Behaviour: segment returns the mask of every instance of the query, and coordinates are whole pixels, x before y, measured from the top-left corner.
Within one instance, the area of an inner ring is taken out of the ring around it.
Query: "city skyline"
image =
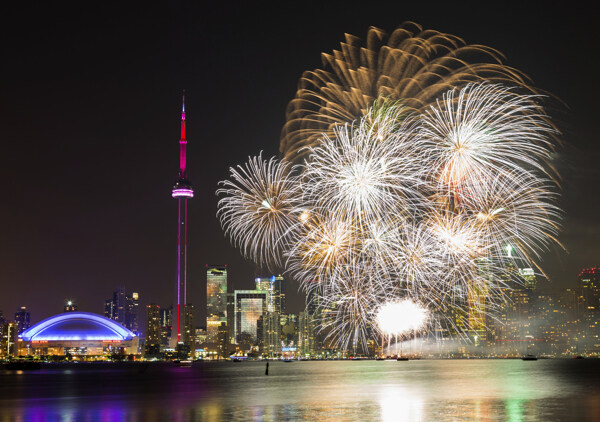
[[[565,134],[563,201],[567,214],[564,234],[560,237],[572,254],[550,253],[543,263],[557,289],[575,282],[580,268],[600,265],[600,252],[592,240],[600,230],[592,212],[598,200],[598,173],[592,166],[599,151],[592,144],[593,76],[586,66],[569,67],[578,52],[550,30],[564,20],[560,12],[546,9],[535,23],[507,13],[489,17],[483,27],[465,25],[477,13],[470,11],[456,23],[447,22],[441,15],[428,16],[423,10],[407,10],[393,19],[368,11],[364,17],[353,19],[351,13],[329,9],[314,18],[314,28],[336,12],[346,17],[315,36],[301,14],[274,21],[272,28],[249,22],[256,37],[236,47],[235,42],[244,31],[235,25],[245,21],[244,13],[234,12],[229,23],[214,10],[215,22],[187,18],[182,23],[177,19],[189,10],[173,8],[162,18],[147,9],[136,22],[137,35],[124,24],[133,11],[125,9],[121,17],[108,16],[116,31],[104,40],[94,31],[106,28],[98,16],[89,29],[75,22],[51,33],[50,40],[33,43],[28,37],[12,46],[13,67],[4,70],[10,83],[3,99],[2,137],[9,151],[2,160],[3,186],[8,198],[19,199],[2,207],[3,232],[1,276],[6,293],[0,299],[0,309],[9,314],[22,305],[32,310],[34,322],[54,314],[65,297],[76,297],[81,310],[101,313],[101,300],[119,283],[142,293],[142,306],[152,302],[167,305],[174,301],[163,297],[173,280],[173,203],[166,197],[178,156],[173,154],[181,89],[186,87],[191,118],[189,133],[195,143],[188,157],[200,198],[190,206],[193,250],[190,260],[190,302],[198,305],[197,321],[204,319],[205,287],[204,264],[212,262],[228,263],[230,281],[235,289],[251,288],[254,278],[272,275],[243,260],[222,234],[216,215],[216,182],[226,178],[229,166],[242,162],[259,148],[276,155],[287,102],[292,98],[301,72],[319,65],[319,53],[336,48],[345,31],[363,37],[370,24],[390,31],[402,20],[413,20],[428,28],[451,32],[471,42],[490,45],[507,55],[506,64],[524,70],[541,87],[568,103],[570,110],[551,113]],[[294,282],[288,285],[288,302],[297,313],[303,307]],[[565,31],[585,40],[585,25],[567,19]],[[522,25],[520,34],[502,32],[508,15]],[[51,42],[64,43],[75,51],[73,55],[52,51]],[[20,156],[30,156],[32,172],[20,173]],[[32,16],[32,24],[45,25],[40,11]],[[27,64],[41,63],[40,72],[24,71]],[[278,35],[272,45],[262,44],[271,32]],[[225,26],[223,39],[214,39],[220,24]],[[298,38],[285,37],[301,26],[303,31]],[[586,93],[581,89],[586,79],[592,88]],[[147,84],[158,81],[151,94]],[[27,125],[32,114],[36,116],[35,124]],[[99,80],[98,87],[90,85],[89,80]],[[27,295],[33,288],[39,295]],[[79,68],[68,70],[77,61]]]

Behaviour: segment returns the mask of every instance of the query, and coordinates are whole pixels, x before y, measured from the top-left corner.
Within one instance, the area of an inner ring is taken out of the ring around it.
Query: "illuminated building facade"
[[[139,294],[133,291],[131,295],[126,294],[125,286],[118,286],[116,290],[113,293],[113,298],[105,301],[104,310],[104,316],[118,322],[122,325],[135,333],[139,333],[138,319],[139,301]]]
[[[207,326],[207,343],[217,344],[218,340],[219,329],[223,322],[227,324],[227,266],[207,266],[207,318],[206,322]]]
[[[177,199],[178,205],[177,261],[176,285],[175,291],[176,305],[174,305],[174,310],[176,314],[173,321],[173,326],[171,342],[173,346],[181,342],[189,343],[189,335],[183,333],[188,333],[191,328],[186,326],[186,321],[190,321],[189,315],[191,310],[185,310],[188,306],[187,293],[187,255],[188,243],[187,238],[188,214],[187,210],[188,200],[194,197],[193,187],[188,179],[187,170],[187,149],[186,130],[185,107],[185,99],[183,96],[180,132],[180,138],[179,142],[180,148],[180,165],[177,180],[172,189],[172,197]]]
[[[46,319],[34,325],[18,336],[18,355],[64,355],[69,354],[73,355],[96,356],[108,355],[116,353],[125,354],[136,354],[139,342],[138,337],[131,331],[114,321],[105,317],[96,314],[84,312],[69,312],[56,315]]]
[[[159,306],[155,304],[151,304],[146,306],[147,316],[145,351],[145,355],[158,355],[161,350],[161,324],[160,312],[161,310]]]
[[[235,327],[235,336],[236,342],[240,343],[246,341],[256,343],[258,339],[257,323],[259,318],[266,313],[267,305],[267,291],[251,290],[234,290],[235,312],[235,317],[234,321]]]
[[[22,306],[14,315],[14,321],[16,325],[17,329],[17,333],[20,334],[31,326],[30,321],[30,314],[26,307]]]
[[[256,290],[264,291],[268,291],[267,304],[267,312],[276,312],[280,314],[284,314],[286,309],[286,298],[284,280],[283,276],[280,275],[276,276],[274,275],[269,278],[256,278],[255,280]]]
[[[578,277],[579,287],[582,306],[582,331],[585,336],[581,342],[588,351],[595,352],[600,352],[600,267],[582,269]]]
[[[280,314],[277,312],[268,312],[268,311],[259,317],[257,326],[262,338],[260,342],[262,346],[262,354],[271,357],[275,357],[281,355],[282,346],[281,335],[282,330],[281,329]]]
[[[300,355],[305,357],[310,356],[315,354],[317,350],[315,334],[315,322],[313,316],[308,312],[300,312],[298,320],[298,337],[297,348]]]
[[[17,327],[15,323],[5,321],[0,327],[0,356],[5,357],[9,357],[15,355],[15,347],[17,335]]]

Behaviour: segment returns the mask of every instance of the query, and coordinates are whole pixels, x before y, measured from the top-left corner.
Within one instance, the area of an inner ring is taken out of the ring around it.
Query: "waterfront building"
[[[67,312],[50,317],[32,326],[19,335],[18,348],[18,355],[68,355],[95,356],[100,357],[115,354],[131,354],[137,353],[139,339],[134,333],[115,321],[96,314],[84,312]]]
[[[155,304],[151,304],[146,306],[147,314],[146,336],[145,343],[145,355],[156,355],[160,354],[161,348],[161,333],[160,306]]]
[[[264,291],[268,292],[267,301],[267,312],[276,312],[281,315],[285,314],[286,306],[286,299],[284,279],[281,275],[276,276],[274,275],[267,278],[256,278],[255,281],[256,290]]]
[[[186,344],[186,347],[193,355],[195,350],[195,336],[194,313],[194,308],[193,304],[187,303],[184,309],[184,314],[183,329],[180,338],[180,343]]]
[[[600,352],[600,267],[582,269],[578,277],[579,288],[580,292],[583,311],[582,312],[582,329],[583,333],[581,341],[584,348],[589,352]]]
[[[207,343],[212,344],[218,343],[218,337],[219,329],[224,321],[227,325],[227,268],[225,264],[224,266],[207,266],[207,318],[206,322],[207,328]]]
[[[14,321],[16,325],[17,329],[17,333],[20,334],[31,326],[30,321],[30,313],[24,305],[20,309],[15,312],[14,317]]]
[[[161,350],[163,350],[170,347],[170,340],[172,336],[172,312],[173,308],[171,306],[167,308],[161,308],[159,312],[160,312],[160,338]]]
[[[14,356],[15,352],[15,348],[17,336],[17,327],[16,323],[4,321],[3,325],[0,326],[0,357],[9,357]]]
[[[236,343],[241,343],[246,342],[254,344],[258,341],[257,323],[259,318],[266,312],[267,306],[267,291],[251,290],[235,290],[234,295],[235,311],[234,326]]]
[[[281,355],[282,345],[281,336],[282,329],[281,322],[281,315],[277,312],[268,312],[268,311],[259,317],[257,326],[261,336],[262,354],[268,357],[276,357]]]
[[[317,350],[316,346],[315,329],[315,322],[313,318],[313,315],[308,312],[300,312],[298,320],[299,325],[298,332],[298,339],[297,346],[299,354],[304,357],[314,356]]]
[[[178,173],[178,177],[172,189],[172,197],[178,201],[177,260],[177,267],[175,289],[176,306],[174,305],[175,316],[173,320],[173,328],[171,342],[173,346],[183,342],[189,345],[190,339],[190,329],[186,322],[190,320],[190,312],[194,312],[188,309],[187,288],[187,267],[188,245],[187,232],[188,234],[188,199],[193,198],[194,194],[192,186],[188,178],[187,169],[187,150],[186,129],[185,106],[185,98],[183,95],[180,129],[179,152],[180,164]]]

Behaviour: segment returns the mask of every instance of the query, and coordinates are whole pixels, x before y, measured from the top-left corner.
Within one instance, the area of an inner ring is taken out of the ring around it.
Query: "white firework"
[[[292,175],[292,168],[288,163],[279,161],[273,158],[267,161],[260,154],[256,157],[251,157],[245,165],[230,169],[232,179],[221,182],[222,188],[217,190],[217,195],[223,195],[218,204],[218,215],[226,234],[230,236],[233,244],[240,248],[244,257],[251,259],[260,265],[275,266],[281,265],[282,252],[287,238],[292,235],[293,228],[297,223],[297,217],[294,213],[298,199],[297,194],[298,178]]]

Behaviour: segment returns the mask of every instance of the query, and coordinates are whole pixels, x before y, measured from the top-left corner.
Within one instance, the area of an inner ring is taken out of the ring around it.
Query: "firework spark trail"
[[[531,90],[528,78],[518,71],[502,64],[503,57],[501,53],[489,47],[481,45],[468,45],[458,37],[432,30],[426,30],[413,22],[405,22],[388,36],[383,30],[373,27],[369,29],[363,46],[357,37],[347,34],[340,50],[322,54],[324,68],[305,72],[300,79],[296,96],[288,105],[286,123],[281,133],[280,150],[282,158],[297,162],[306,156],[306,147],[319,145],[323,132],[331,137],[335,126],[353,121],[363,116],[379,98],[388,98],[401,101],[412,110],[423,110],[435,102],[450,88],[461,87],[470,82],[492,81]]]

